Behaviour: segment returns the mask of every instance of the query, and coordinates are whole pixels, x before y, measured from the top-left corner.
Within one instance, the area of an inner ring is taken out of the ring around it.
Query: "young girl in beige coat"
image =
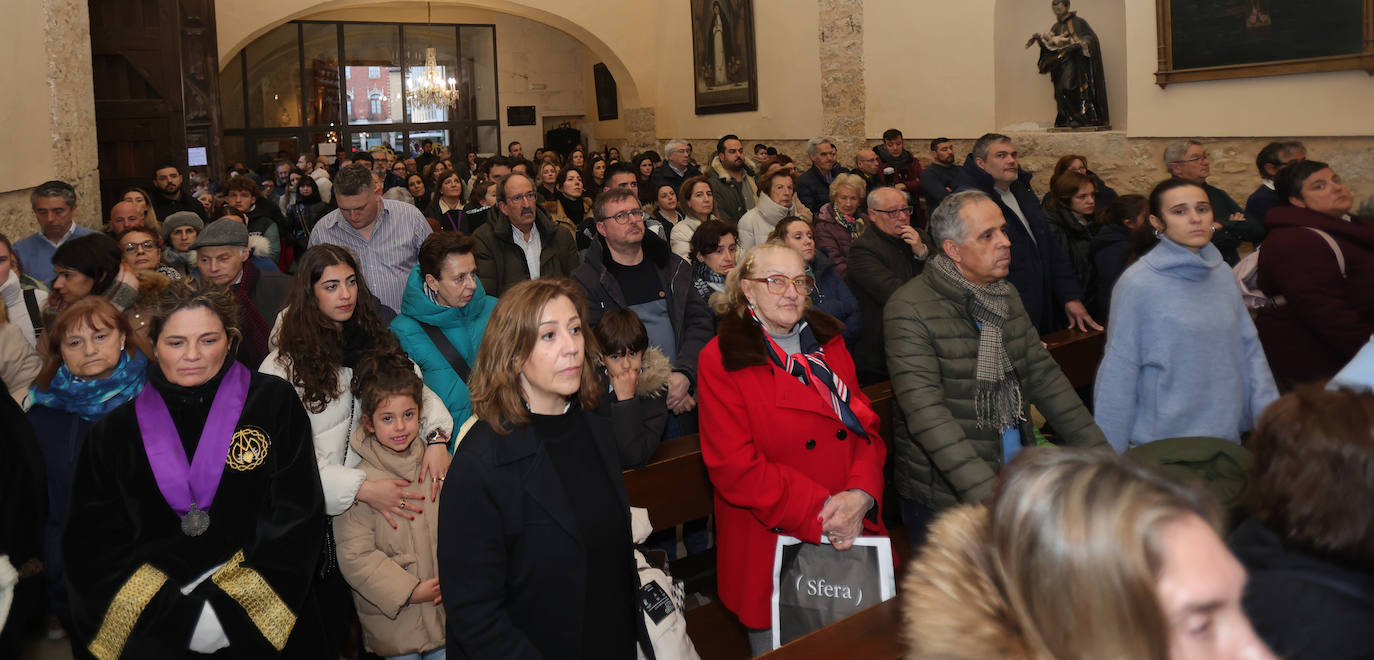
[[[425,502],[425,515],[395,517],[395,526],[367,504],[356,504],[333,520],[340,570],[352,589],[367,651],[393,659],[444,660],[445,624],[436,563],[437,502]],[[386,351],[364,355],[355,374],[352,390],[362,408],[362,426],[354,432],[349,445],[362,458],[357,467],[366,473],[366,479],[397,479],[412,482],[419,478],[426,444],[418,439],[423,385],[404,354]]]

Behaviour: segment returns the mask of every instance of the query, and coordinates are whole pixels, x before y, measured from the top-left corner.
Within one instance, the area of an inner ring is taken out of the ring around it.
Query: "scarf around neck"
[[[1022,392],[1003,339],[1003,327],[1009,313],[1009,299],[1016,291],[1003,279],[986,286],[976,285],[966,278],[946,255],[940,254],[931,260],[934,274],[966,295],[967,309],[980,328],[976,372],[975,408],[978,428],[1001,430],[1016,427],[1024,421]]]
[[[762,218],[770,227],[776,226],[779,221],[786,216],[794,214],[792,208],[780,206],[765,194],[761,194],[758,198],[755,208],[759,213]],[[797,203],[794,197],[793,207]]]
[[[46,389],[39,389],[36,385],[30,388],[34,404],[74,414],[89,422],[97,421],[111,410],[139,395],[146,381],[145,376],[148,360],[139,352],[132,358],[123,351],[113,373],[107,378],[95,380],[82,379],[73,375],[65,364],[59,368]]]
[[[802,352],[788,355],[768,332],[752,308],[748,312],[758,326],[758,331],[764,335],[767,352],[771,362],[814,390],[830,407],[835,417],[851,431],[866,439],[870,437],[851,407],[851,393],[846,384],[835,374],[826,361],[824,350],[805,320],[799,321],[799,338]]]
[[[708,300],[715,293],[725,291],[725,276],[712,271],[704,262],[698,261],[693,266],[693,283],[698,292],[703,298]]]
[[[908,150],[904,149],[896,156],[892,156],[887,149],[882,147],[874,149],[885,167],[892,167],[899,172],[903,172],[909,168],[913,158],[912,154]]]

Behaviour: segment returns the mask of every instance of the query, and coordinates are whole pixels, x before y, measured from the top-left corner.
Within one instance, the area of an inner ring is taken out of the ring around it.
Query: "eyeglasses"
[[[124,253],[129,254],[133,254],[144,251],[152,251],[156,248],[156,244],[152,239],[138,243],[129,242],[124,244],[123,249]]]
[[[790,282],[800,295],[807,296],[814,289],[815,283],[814,279],[808,276],[799,276],[791,279],[781,275],[774,275],[766,278],[742,278],[749,281],[766,283],[768,292],[774,295],[782,295],[787,291],[787,286]]]
[[[507,199],[508,202],[523,202],[534,201],[537,196],[535,192],[529,192],[509,196]]]
[[[636,210],[626,211],[610,216],[601,218],[602,222],[612,220],[621,225],[627,224],[633,221],[643,221],[647,218],[647,214],[643,210],[637,209]]]
[[[889,216],[910,216],[914,208],[910,206],[905,206],[892,209],[870,209],[871,212],[883,214]]]
[[[1209,160],[1209,155],[1205,153],[1204,154],[1190,158],[1180,160],[1170,161],[1175,164],[1188,163],[1194,163],[1203,160]]]

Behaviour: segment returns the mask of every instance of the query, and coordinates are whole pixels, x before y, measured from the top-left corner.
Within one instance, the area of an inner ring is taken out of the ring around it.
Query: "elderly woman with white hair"
[[[778,165],[773,165],[757,177],[759,196],[755,207],[744,214],[739,221],[739,241],[741,250],[745,250],[766,240],[781,219],[791,216],[797,216],[809,222],[813,220],[812,213],[800,201],[796,195],[797,176],[792,170]]]

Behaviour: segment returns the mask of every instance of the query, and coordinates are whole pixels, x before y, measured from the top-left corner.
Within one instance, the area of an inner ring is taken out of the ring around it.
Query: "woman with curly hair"
[[[310,248],[299,260],[284,306],[272,335],[274,347],[260,367],[261,372],[278,376],[292,384],[308,412],[325,504],[325,513],[332,518],[359,504],[369,505],[395,526],[393,516],[415,517],[423,514],[425,497],[436,498],[450,460],[445,444],[452,428],[452,420],[443,403],[427,387],[424,391],[421,436],[427,444],[420,483],[430,483],[428,494],[404,481],[391,479],[367,480],[364,472],[358,468],[359,456],[348,448],[348,440],[361,421],[362,410],[349,388],[358,361],[367,352],[401,352],[398,341],[389,330],[352,254],[340,246],[324,244]],[[321,602],[348,605],[349,598],[336,570],[328,572],[321,587],[327,597]],[[350,616],[346,611],[328,617],[328,626],[345,625]],[[337,567],[330,542],[325,566]],[[328,598],[335,591],[339,598]]]
[[[301,260],[272,337],[274,347],[259,370],[279,376],[294,385],[310,416],[329,515],[337,515],[357,501],[393,515],[420,513],[420,508],[405,501],[424,499],[421,493],[407,492],[397,483],[365,483],[361,472],[352,468],[358,457],[347,455],[347,439],[362,415],[348,389],[357,360],[367,351],[400,351],[399,343],[389,330],[352,254],[338,245],[324,244],[310,248]],[[426,389],[423,429],[426,440],[442,446],[453,424],[442,403]],[[428,450],[422,482],[431,476],[442,477],[448,465],[447,452],[440,446]],[[430,489],[437,492],[438,482]]]

